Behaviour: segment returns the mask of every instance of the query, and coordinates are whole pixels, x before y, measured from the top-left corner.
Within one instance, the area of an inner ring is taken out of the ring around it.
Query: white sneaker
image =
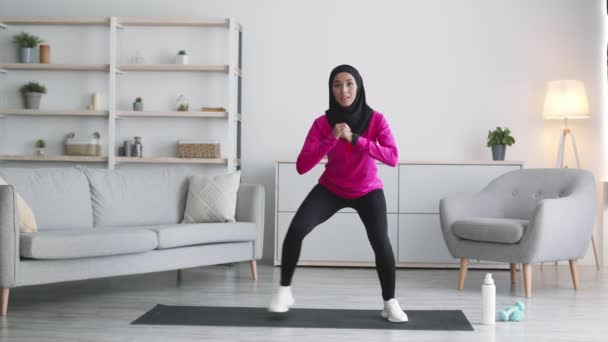
[[[289,308],[295,304],[295,301],[291,291],[291,286],[280,286],[277,292],[273,296],[269,305],[268,311],[272,312],[283,313],[289,311]]]
[[[400,322],[408,322],[408,317],[406,313],[402,309],[399,304],[400,303],[394,298],[384,302],[384,308],[382,312],[381,311],[381,316],[391,322],[399,323]]]

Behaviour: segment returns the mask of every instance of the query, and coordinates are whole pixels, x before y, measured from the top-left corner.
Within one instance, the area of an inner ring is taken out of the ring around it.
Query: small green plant
[[[31,81],[24,85],[20,88],[20,92],[24,94],[27,93],[46,93],[46,87],[42,85],[37,82]]]
[[[504,130],[500,127],[496,127],[496,130],[488,132],[487,142],[487,146],[490,147],[493,145],[505,145],[510,146],[515,143],[515,139],[511,136],[511,132],[509,128],[505,128]]]
[[[178,111],[188,111],[189,107],[188,104],[180,104],[178,108]]]
[[[180,50],[178,53],[178,55],[186,55],[186,51],[184,50]]]
[[[137,97],[135,100],[135,102],[141,103],[143,101],[141,97]]]
[[[35,143],[35,147],[41,149],[46,147],[46,143],[45,140],[41,139],[38,139]]]
[[[21,48],[33,48],[45,41],[34,35],[29,34],[25,32],[21,32],[21,33],[14,36],[12,41],[16,45]]]

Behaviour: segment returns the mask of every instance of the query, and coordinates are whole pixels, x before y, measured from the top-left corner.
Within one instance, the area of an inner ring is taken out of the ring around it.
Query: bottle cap
[[[486,273],[485,278],[483,284],[486,285],[494,285],[494,281],[491,273]]]

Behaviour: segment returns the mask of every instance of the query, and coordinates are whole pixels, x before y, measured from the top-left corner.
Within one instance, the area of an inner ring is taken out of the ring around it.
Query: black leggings
[[[387,213],[385,197],[382,189],[375,190],[359,198],[353,199],[343,199],[319,184],[314,187],[300,206],[292,220],[284,240],[282,250],[281,285],[286,287],[290,285],[300,254],[303,239],[318,225],[327,220],[342,208],[350,207],[356,210],[365,226],[368,238],[375,254],[376,267],[382,289],[382,296],[385,301],[394,298],[395,286],[395,260],[392,248],[388,236]]]

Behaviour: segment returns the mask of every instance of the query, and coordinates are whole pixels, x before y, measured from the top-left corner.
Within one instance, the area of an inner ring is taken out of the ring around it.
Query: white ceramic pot
[[[189,64],[188,63],[188,55],[177,55],[176,58],[176,64],[185,65]]]

